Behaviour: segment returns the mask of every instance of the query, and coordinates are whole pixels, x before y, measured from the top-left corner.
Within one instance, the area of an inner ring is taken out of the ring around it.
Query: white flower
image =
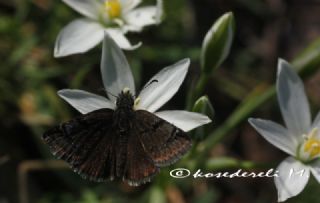
[[[291,197],[298,195],[305,187],[309,179],[310,173],[314,175],[316,179],[320,182],[320,134],[319,130],[320,126],[320,111],[315,120],[311,124],[311,116],[309,106],[304,89],[303,83],[297,74],[286,61],[280,59],[278,64],[277,89],[278,100],[283,118],[287,127],[287,129],[278,124],[268,120],[250,118],[249,121],[252,126],[269,142],[283,151],[290,155],[278,166],[279,176],[275,178],[275,183],[278,193],[278,201],[281,202]]]
[[[141,43],[133,46],[124,35],[129,31],[140,32],[144,26],[161,23],[160,22],[162,14],[162,0],[157,0],[157,6],[148,6],[136,8],[141,2],[141,0],[64,0],[62,1],[81,14],[85,16],[85,18],[80,18],[71,22],[65,27],[62,30],[59,34],[56,40],[54,52],[54,57],[60,57],[78,53],[83,53],[94,47],[102,41],[104,36],[104,32],[107,32],[122,49],[134,49],[141,45]]]
[[[130,67],[123,53],[113,40],[106,34],[103,44],[103,49],[101,65],[101,72],[104,85],[109,98],[107,98],[100,96],[81,90],[73,90],[69,89],[59,90],[58,95],[83,114],[85,114],[98,109],[105,108],[115,109],[116,97],[110,94],[118,95],[125,89],[130,91],[134,95],[136,94],[134,82]],[[197,113],[177,110],[171,111],[163,111],[155,112],[171,98],[177,91],[181,85],[187,73],[188,67],[190,63],[189,59],[184,59],[173,65],[166,67],[153,77],[150,80],[135,99],[135,109],[143,109],[153,113],[159,117],[173,124],[184,131],[189,131],[199,126],[212,122],[207,116]],[[157,79],[157,82],[149,83]]]

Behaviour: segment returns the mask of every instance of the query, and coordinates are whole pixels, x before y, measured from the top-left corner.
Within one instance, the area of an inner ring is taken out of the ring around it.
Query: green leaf
[[[305,49],[300,53],[295,58],[292,62],[292,64],[302,76],[306,74],[308,75],[308,70],[310,69],[312,70],[318,66],[319,66],[320,62],[320,37],[313,42]],[[306,71],[301,69],[307,69],[307,71]]]
[[[200,61],[203,72],[207,73],[211,73],[211,71],[220,66],[229,54],[232,43],[234,37],[235,27],[234,17],[232,12],[228,12],[219,18],[213,25],[206,35],[203,42]]]

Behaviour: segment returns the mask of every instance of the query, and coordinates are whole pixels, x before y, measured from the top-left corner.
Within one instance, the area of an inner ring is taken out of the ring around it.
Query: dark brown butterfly
[[[117,98],[115,110],[109,109],[100,109],[78,117],[53,128],[44,133],[43,138],[44,142],[48,144],[53,154],[69,163],[74,170],[83,177],[93,181],[104,181],[119,178],[131,185],[136,186],[150,181],[152,177],[158,173],[160,168],[171,164],[175,162],[191,148],[191,141],[189,137],[185,132],[154,114],[144,110],[134,110],[134,96],[128,91],[122,91]]]

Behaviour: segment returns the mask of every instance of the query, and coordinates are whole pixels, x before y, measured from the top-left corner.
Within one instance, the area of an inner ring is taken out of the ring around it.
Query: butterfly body
[[[130,131],[131,126],[131,122],[134,117],[135,113],[133,108],[134,106],[134,98],[132,94],[128,91],[124,91],[120,93],[116,102],[116,109],[114,110],[113,117],[113,127],[118,128],[120,132],[126,133],[126,132]]]
[[[73,169],[83,177],[93,181],[100,181],[112,180],[116,178],[121,179],[131,185],[136,186],[150,181],[152,177],[158,173],[161,167],[169,165],[175,162],[184,154],[188,151],[191,146],[191,140],[185,132],[164,120],[147,111],[134,109],[134,96],[128,91],[122,91],[119,95],[117,100],[115,109],[100,109],[80,116],[53,128],[44,133],[43,138],[44,142],[48,144],[53,154],[59,158],[65,160]]]

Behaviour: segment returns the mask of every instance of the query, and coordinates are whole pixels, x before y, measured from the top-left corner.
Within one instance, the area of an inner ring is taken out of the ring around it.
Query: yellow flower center
[[[320,154],[320,140],[318,136],[317,137],[318,132],[318,128],[314,128],[308,135],[304,135],[305,139],[306,139],[303,145],[303,150],[308,156],[309,160],[313,159],[319,156]]]
[[[121,5],[119,1],[120,0],[106,0],[104,6],[105,4],[105,8],[110,18],[117,18],[121,16]]]

